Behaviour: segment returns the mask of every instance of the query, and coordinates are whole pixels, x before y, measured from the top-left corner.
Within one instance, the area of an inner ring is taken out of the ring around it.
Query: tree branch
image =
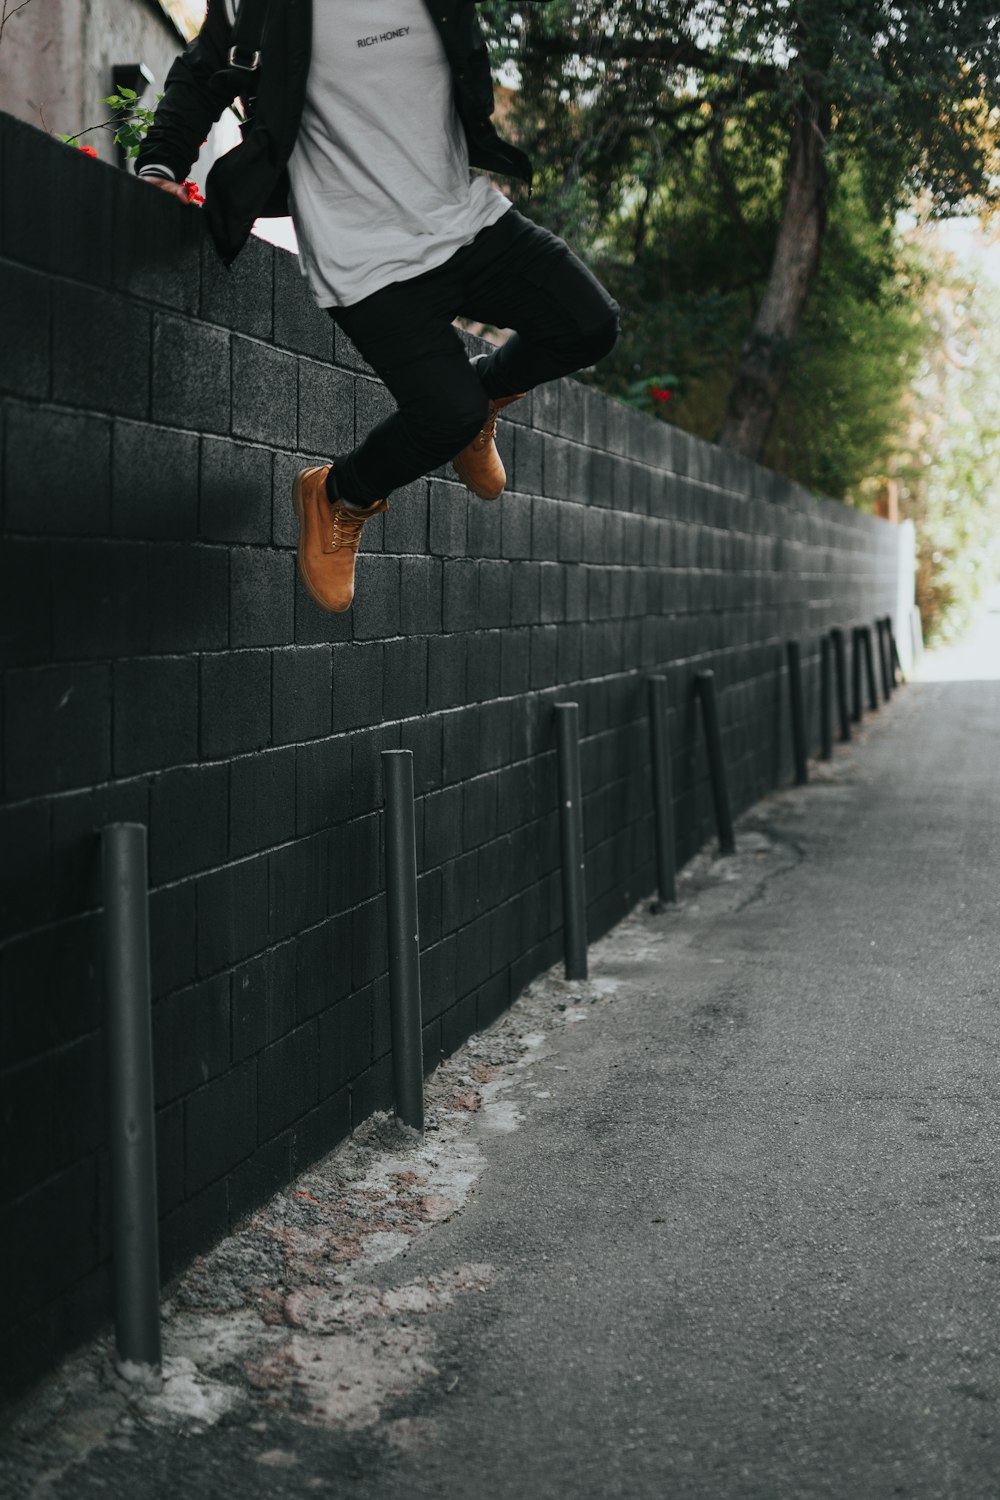
[[[755,63],[710,52],[683,38],[640,40],[611,40],[600,34],[581,32],[579,36],[566,38],[535,36],[531,42],[531,50],[545,56],[590,58],[606,61],[656,62],[665,65],[668,69],[685,68],[706,74],[737,73],[741,80],[752,85],[755,91],[775,87],[783,75],[783,71],[770,64]]]

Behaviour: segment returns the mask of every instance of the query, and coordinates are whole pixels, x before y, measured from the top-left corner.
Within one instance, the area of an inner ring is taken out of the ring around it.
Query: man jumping
[[[257,70],[250,74],[232,40],[235,0],[209,0],[204,28],[172,65],[156,115],[137,159],[138,175],[178,194],[210,126],[239,93],[248,116],[243,142],[216,162],[207,178],[205,211],[220,257],[230,266],[258,216],[290,212],[299,241],[300,266],[318,306],[327,310],[389,390],[398,406],[351,451],[297,473],[292,494],[300,528],[298,560],[305,587],[322,608],[339,613],[353,602],[357,546],[366,520],[387,508],[388,494],[449,461],[470,491],[486,501],[500,497],[507,479],[494,440],[498,412],[534,387],[593,364],[612,349],[618,334],[618,306],[563,240],[521,215],[487,177],[470,172],[470,166],[531,182],[531,165],[524,153],[499,138],[491,122],[493,95],[487,52],[472,0],[272,0]],[[503,346],[470,360],[452,320],[460,316],[514,331]]]

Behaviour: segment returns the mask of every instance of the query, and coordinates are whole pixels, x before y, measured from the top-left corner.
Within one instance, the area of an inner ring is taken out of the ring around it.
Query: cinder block
[[[104,666],[80,666],[11,670],[6,679],[5,746],[5,791],[10,800],[87,785],[107,779],[110,772],[110,714],[109,669]]]
[[[350,799],[349,792],[351,776],[351,737],[347,734],[296,747],[296,828],[299,836],[327,827],[350,816]]]
[[[197,534],[198,492],[198,437],[194,434],[122,419],[113,423],[111,493],[111,527],[115,535],[142,538],[193,539]]]
[[[512,583],[509,562],[487,560],[479,563],[478,578],[478,607],[477,622],[481,628],[503,628],[511,624],[511,606]]]
[[[198,737],[198,665],[196,660],[176,657],[149,657],[117,662],[114,668],[114,767],[117,775],[127,775],[136,771],[161,769],[197,759]]]
[[[183,653],[206,650],[223,650],[229,643],[229,552],[223,547],[192,544],[175,545],[159,542],[147,551],[150,650],[161,653]]]
[[[383,550],[387,553],[425,555],[428,548],[428,529],[429,521],[428,482],[422,479],[394,490],[388,512],[383,515]]]
[[[308,648],[293,648],[275,651],[272,656],[272,739],[278,744],[309,739],[329,733],[331,722],[332,688],[332,661],[329,647],[320,646]]]
[[[533,628],[531,632],[531,688],[543,688],[555,685],[558,680],[557,655],[557,628],[551,625]]]
[[[18,1318],[57,1297],[95,1267],[98,1257],[98,1202],[96,1157],[92,1156],[74,1164],[3,1211],[5,1272],[18,1287]],[[56,1330],[45,1328],[51,1349]]]
[[[152,418],[156,423],[184,427],[199,431],[224,433],[229,431],[231,410],[230,357],[230,336],[228,332],[165,313],[155,313],[153,321],[152,362]]]
[[[223,974],[161,999],[153,1009],[153,1046],[156,1103],[163,1105],[191,1091],[227,1070],[230,1060],[230,976]]]
[[[420,956],[422,1014],[424,1021],[433,1020],[455,1003],[458,997],[456,979],[457,941],[454,935],[449,935],[440,942],[424,950]],[[428,1057],[425,1046],[425,1066],[433,1067],[437,1061],[437,1057]]]
[[[333,358],[333,323],[327,311],[317,307],[301,267],[300,257],[275,246],[273,265],[274,281],[274,341],[282,348],[294,350],[328,362]]]
[[[427,706],[428,686],[428,644],[426,638],[419,636],[388,641],[385,645],[383,659],[383,713],[387,719],[406,718],[425,712]]]
[[[475,777],[465,783],[463,789],[463,806],[462,827],[463,849],[467,852],[495,837],[497,821],[497,782],[495,774],[490,773],[483,776]]]
[[[296,774],[294,749],[289,747],[240,757],[232,762],[229,769],[229,854],[239,856],[289,841],[296,836]]]
[[[391,1110],[393,1106],[393,1088],[391,1059],[387,1056],[378,1060],[363,1074],[352,1081],[349,1087],[351,1110],[351,1130],[355,1129],[376,1110]]]
[[[415,791],[418,798],[424,793],[440,786],[442,774],[442,728],[439,716],[431,715],[404,720],[398,727],[399,748],[411,750],[414,758],[413,770]],[[418,801],[416,809],[418,823],[417,830],[418,847],[421,836],[419,821],[422,811],[422,804]]]
[[[224,765],[176,769],[155,778],[151,784],[150,801],[149,868],[151,884],[156,885],[210,868],[224,861],[227,855],[229,831],[229,768]]]
[[[7,537],[0,551],[0,637],[4,667],[45,662],[52,652],[50,582],[48,544],[34,540]]]
[[[256,340],[240,337],[234,334],[231,341],[232,415],[232,431],[234,436],[247,438],[255,442],[290,449],[296,448],[298,402],[296,357]]]
[[[487,501],[470,496],[467,508],[467,533],[466,542],[468,555],[478,558],[497,558],[501,556],[502,501]]]
[[[196,881],[192,879],[153,890],[150,895],[150,947],[153,1001],[193,981],[197,973],[196,924]]]
[[[0,806],[0,937],[12,936],[46,921],[52,909],[51,870],[52,845],[50,801],[40,800],[11,806]],[[4,975],[0,959],[0,979],[7,1009],[6,1020],[11,1020],[9,1007],[14,1003],[23,1004],[29,996],[15,996],[9,985],[10,974]],[[12,1028],[0,1023],[0,1043],[3,1047],[2,1055],[11,1066],[18,1058],[10,1044]]]
[[[355,908],[352,914],[352,982],[354,990],[359,990],[386,972],[387,964],[385,898],[380,896]]]
[[[468,642],[463,634],[431,636],[428,642],[428,687],[427,706],[430,711],[466,702],[466,669]]]
[[[565,438],[572,439],[576,444],[581,444],[586,440],[585,427],[585,403],[587,392],[584,386],[575,380],[566,378],[559,382],[559,433]]]
[[[227,268],[222,262],[210,237],[206,235],[202,241],[199,315],[202,321],[221,325],[255,337],[268,339],[272,336],[273,264],[276,252],[273,246],[257,237],[249,239],[234,262]]]
[[[453,559],[445,562],[443,574],[443,628],[449,632],[475,629],[479,623],[479,578],[478,565],[473,559]]]
[[[563,501],[570,499],[577,499],[570,486],[569,468],[569,452],[570,446],[563,438],[545,435],[543,439],[543,493],[551,499]]]
[[[235,1226],[251,1212],[266,1202],[281,1188],[287,1185],[296,1172],[295,1138],[291,1130],[285,1130],[268,1140],[232,1170],[227,1181],[230,1226]]]
[[[445,558],[465,557],[468,552],[468,507],[466,493],[461,486],[432,478],[429,487],[429,518],[428,549],[434,555]]]
[[[236,548],[230,554],[230,644],[234,647],[273,645],[279,646],[291,642],[294,631],[294,578],[295,560],[290,554],[261,548]]]
[[[428,557],[402,557],[400,561],[400,629],[403,635],[411,635],[420,633],[433,634],[441,630],[443,613],[443,565],[439,559]]]
[[[11,1068],[41,1054],[49,1054],[100,1027],[104,1001],[99,959],[102,938],[100,918],[92,914],[29,934],[5,945],[0,966],[4,997],[0,1029],[5,1067]],[[45,1007],[38,1005],[38,994],[45,994]]]
[[[355,381],[353,377],[331,366],[301,357],[298,361],[298,447],[301,451],[325,454],[328,459],[351,452],[355,442]]]
[[[206,655],[201,658],[201,753],[207,757],[220,757],[259,749],[269,743],[271,719],[270,674],[270,653],[264,650],[247,650],[218,655]]]
[[[301,838],[272,852],[269,857],[269,876],[270,932],[272,940],[286,938],[321,921],[327,914],[328,892],[330,880],[330,838],[325,830],[306,838]]]
[[[506,494],[501,501],[501,555],[510,559],[529,559],[532,553],[531,530],[531,500],[521,494]]]
[[[301,1116],[319,1099],[319,1038],[317,1022],[310,1021],[265,1049],[259,1057],[259,1134],[261,1139],[269,1139]]]
[[[511,590],[510,625],[530,625],[539,621],[540,603],[540,575],[538,565],[530,561],[508,564]]]
[[[297,954],[295,941],[287,941],[233,969],[231,977],[232,1032],[233,1061],[239,1061],[286,1034],[295,1025],[297,1000]]]
[[[383,806],[384,796],[381,762],[381,752],[399,748],[400,728],[398,724],[391,723],[378,728],[356,732],[351,738],[351,812],[355,817]]]
[[[266,544],[270,541],[272,513],[272,455],[269,449],[205,437],[202,441],[200,483],[200,535],[207,540]]]
[[[5,331],[0,346],[0,392],[43,399],[50,394],[51,289],[48,278],[33,270],[5,262],[0,267],[0,326]]]
[[[387,638],[400,634],[400,596],[399,561],[396,557],[380,555],[368,555],[357,558],[355,596],[351,611],[355,641]]]
[[[266,947],[268,940],[268,856],[261,854],[201,876],[196,883],[197,901],[197,952],[199,973],[206,975],[230,967]]]
[[[332,917],[300,934],[295,941],[296,959],[296,1017],[300,1020],[329,1010],[351,992],[351,915],[347,912]]]
[[[566,577],[567,569],[557,564],[538,564],[539,584],[539,618],[542,623],[558,623],[566,617]]]
[[[332,650],[333,672],[333,725],[336,731],[378,723],[382,716],[382,692],[383,686],[382,655],[383,649],[380,643],[337,645]]]
[[[123,297],[72,282],[56,281],[53,286],[52,388],[54,400],[131,417],[145,417],[149,413],[150,388],[149,379],[151,331],[149,310]]]
[[[440,870],[433,870],[418,876],[417,889],[419,935],[421,946],[428,946],[440,940],[442,935],[442,883]]]
[[[579,562],[584,560],[584,522],[585,510],[582,505],[567,502],[562,505],[559,512],[558,560],[562,562]]]
[[[11,402],[6,411],[6,437],[4,457],[4,500],[6,529],[11,532],[72,535],[105,534],[109,526],[111,423],[107,418],[73,414],[49,407],[27,406]]]
[[[512,487],[519,495],[539,495],[544,492],[543,465],[544,441],[540,433],[525,426],[518,426],[514,432],[514,483]]]
[[[512,629],[501,633],[501,692],[505,695],[517,695],[527,691],[529,680],[529,644],[530,638],[528,629]]]
[[[459,784],[427,795],[424,800],[423,850],[421,868],[428,871],[460,855],[462,851],[462,822],[463,788]]]
[[[450,711],[442,716],[444,776],[445,784],[462,781],[474,775],[483,768],[480,758],[480,745],[479,722],[480,706]]]
[[[113,233],[113,279],[116,289],[154,303],[192,314],[197,313],[201,278],[201,253],[209,235],[202,211],[122,172],[112,171],[113,218],[105,228]],[[107,268],[112,264],[110,245],[107,252]]]
[[[3,226],[3,253],[10,258],[49,272],[100,285],[108,285],[111,272],[112,232],[111,190],[119,174],[107,164],[85,156],[38,127],[6,117],[3,123],[3,169],[0,184],[0,222]]]
[[[147,549],[145,544],[76,538],[50,542],[52,589],[52,634],[54,655],[66,659],[117,657],[141,653],[149,647],[149,600],[146,571]]]
[[[160,1220],[160,1272],[165,1281],[177,1275],[199,1251],[216,1242],[229,1229],[228,1198],[228,1181],[219,1178],[200,1191],[186,1197],[179,1207]]]
[[[337,613],[331,613],[319,607],[310,597],[297,573],[295,587],[295,639],[297,644],[312,644],[350,642],[353,634],[352,615],[350,610]]]
[[[362,1074],[372,1063],[372,996],[370,987],[358,996],[343,1000],[325,1012],[319,1022],[319,1089],[321,1098],[334,1093],[346,1083]]]
[[[509,763],[511,759],[512,709],[511,700],[498,700],[480,705],[478,710],[479,722],[479,745],[480,769],[495,768]]]
[[[500,692],[502,633],[499,629],[472,633],[467,639],[467,691],[469,700],[481,701],[496,697]]]
[[[237,1066],[189,1095],[185,1102],[185,1184],[188,1195],[221,1177],[240,1161],[251,1154],[257,1143],[257,1064],[252,1060]]]

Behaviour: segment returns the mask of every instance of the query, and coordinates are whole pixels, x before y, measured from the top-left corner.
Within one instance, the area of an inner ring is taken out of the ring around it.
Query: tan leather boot
[[[468,489],[478,497],[487,500],[497,500],[503,492],[506,481],[506,473],[495,443],[496,422],[499,411],[513,402],[524,398],[525,392],[515,395],[489,400],[489,415],[482,429],[468,446],[452,460],[452,466]]]
[[[325,483],[330,465],[303,468],[298,472],[293,485],[293,502],[299,522],[298,563],[303,582],[310,595],[321,608],[330,612],[342,612],[350,608],[354,595],[356,554],[365,521],[388,508],[387,502],[381,498],[363,510],[350,510],[339,499],[332,504],[327,497]]]

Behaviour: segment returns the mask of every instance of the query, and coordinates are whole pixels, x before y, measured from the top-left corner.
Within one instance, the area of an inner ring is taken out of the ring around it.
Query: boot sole
[[[299,573],[306,590],[317,605],[327,613],[342,613],[349,609],[353,601],[353,597],[344,605],[339,608],[332,607],[317,591],[311,583],[304,565],[303,555],[304,521],[302,489],[302,482],[305,477],[318,471],[321,466],[303,469],[297,474],[293,484],[293,504],[299,525],[299,539],[297,549]]]

